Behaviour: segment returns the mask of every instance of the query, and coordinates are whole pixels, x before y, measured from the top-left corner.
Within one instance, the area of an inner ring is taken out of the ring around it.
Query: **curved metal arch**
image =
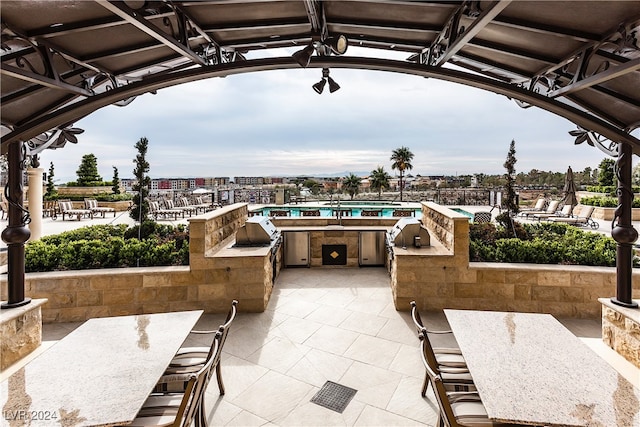
[[[533,105],[567,119],[579,126],[601,135],[615,142],[628,143],[632,148],[634,154],[640,154],[640,140],[605,121],[576,108],[553,99],[517,86],[470,73],[395,60],[359,57],[341,57],[314,57],[307,68],[348,68],[394,72],[438,79],[482,89]],[[202,67],[154,76],[95,95],[47,114],[35,120],[25,123],[1,138],[2,152],[12,141],[26,141],[65,123],[71,123],[101,108],[129,98],[168,87],[205,79],[252,72],[291,69],[296,69],[300,66],[290,57],[282,57],[250,60]]]

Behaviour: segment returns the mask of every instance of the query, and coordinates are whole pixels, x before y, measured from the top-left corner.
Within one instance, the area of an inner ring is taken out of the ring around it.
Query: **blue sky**
[[[310,87],[322,77],[321,69],[300,69],[263,72],[212,79],[169,88],[139,97],[126,107],[107,106],[74,124],[85,130],[76,145],[70,143],[62,150],[46,150],[41,156],[41,167],[48,169],[50,162],[54,163],[56,182],[73,180],[83,154],[93,153],[97,157],[100,174],[108,181],[113,175],[113,166],[117,167],[121,178],[132,177],[136,152],[134,145],[142,137],[149,138],[150,177],[247,176],[267,176],[366,173],[382,165],[393,175],[389,158],[393,149],[406,145],[415,154],[412,173],[422,175],[501,174],[511,139],[516,141],[517,173],[534,169],[563,172],[571,165],[575,172],[588,167],[596,168],[605,154],[585,144],[576,146],[568,132],[577,128],[573,123],[537,108],[522,109],[506,97],[461,85],[409,75],[363,70],[335,69],[330,74],[342,86],[338,92],[317,94]],[[362,56],[362,52],[355,49],[354,55]]]

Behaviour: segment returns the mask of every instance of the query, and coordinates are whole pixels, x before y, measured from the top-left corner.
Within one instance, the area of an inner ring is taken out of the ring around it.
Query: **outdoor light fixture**
[[[317,51],[318,55],[327,56],[332,54],[341,55],[345,53],[348,47],[348,41],[347,37],[343,35],[326,37],[323,41],[318,38],[314,38],[312,42],[301,50],[300,50],[291,55],[294,59],[301,67],[306,68],[309,64],[314,51]]]
[[[318,82],[311,86],[318,94],[322,93],[324,88],[327,83],[329,84],[329,90],[331,94],[341,88],[329,75],[329,68],[322,68],[322,79]]]
[[[328,37],[324,42],[325,45],[330,48],[333,53],[337,55],[341,55],[345,53],[348,47],[348,40],[345,35],[341,35],[337,37]]]
[[[312,86],[315,91],[319,94],[321,94],[323,91],[324,87],[326,84],[326,80],[323,78],[318,82],[313,85]]]
[[[315,46],[314,46],[313,42],[307,46],[303,49],[294,53],[292,56],[301,67],[306,68],[309,64],[312,55],[315,50]]]

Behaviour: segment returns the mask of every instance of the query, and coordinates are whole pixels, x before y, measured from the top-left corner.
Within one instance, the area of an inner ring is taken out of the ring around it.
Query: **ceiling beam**
[[[186,45],[180,42],[173,37],[165,33],[156,26],[144,18],[141,14],[130,8],[124,2],[109,0],[99,0],[98,3],[108,10],[126,21],[130,24],[137,28],[179,54],[197,64],[202,65],[206,65],[206,60],[194,52]]]
[[[465,28],[463,33],[459,35],[459,21],[464,13],[465,3],[454,13],[440,35],[436,39],[434,43],[430,46],[430,51],[437,50],[439,44],[445,41],[446,45],[443,52],[436,57],[435,61],[431,61],[431,65],[437,66],[441,66],[454,56],[459,51],[509,5],[512,0],[500,0],[487,6],[473,21],[470,25]]]
[[[595,86],[610,80],[638,70],[640,70],[640,57],[620,65],[614,66],[604,71],[599,72],[589,77],[584,78],[560,88],[549,92],[548,96],[555,98],[556,97],[561,96]]]
[[[601,39],[598,34],[575,30],[564,27],[560,27],[548,25],[543,25],[529,21],[503,16],[498,16],[492,22],[492,24],[510,27],[512,28],[561,37],[569,37],[581,42],[597,41]]]
[[[29,71],[2,63],[0,69],[0,74],[18,79],[50,88],[57,89],[67,92],[85,96],[90,96],[93,94],[88,90],[69,84],[58,79],[48,77]]]
[[[629,143],[633,148],[634,154],[640,154],[640,140],[623,129],[588,111],[584,111],[568,104],[515,85],[472,73],[445,68],[385,59],[341,56],[312,57],[310,68],[346,68],[374,70],[407,74],[430,78],[435,78],[485,90],[527,103],[563,117],[581,127],[597,133],[614,142]],[[120,100],[189,82],[210,78],[261,71],[277,70],[299,68],[299,64],[289,56],[280,58],[269,58],[221,64],[217,66],[191,68],[178,72],[149,78],[114,89],[74,103],[40,117],[13,130],[0,139],[3,152],[11,141],[25,141],[64,123],[71,123],[101,108],[112,104]]]

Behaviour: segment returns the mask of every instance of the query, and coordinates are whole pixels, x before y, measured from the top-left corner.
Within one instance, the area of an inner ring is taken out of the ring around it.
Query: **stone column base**
[[[636,367],[640,368],[640,309],[635,309],[623,307],[612,303],[609,298],[600,298],[599,301],[602,305],[602,338],[604,342]]]
[[[20,307],[9,309],[4,309],[0,311],[0,335],[2,339],[0,343],[0,371],[2,371],[29,354],[41,345],[42,339],[42,327],[41,306],[49,300],[45,299],[34,299],[28,304]]]

